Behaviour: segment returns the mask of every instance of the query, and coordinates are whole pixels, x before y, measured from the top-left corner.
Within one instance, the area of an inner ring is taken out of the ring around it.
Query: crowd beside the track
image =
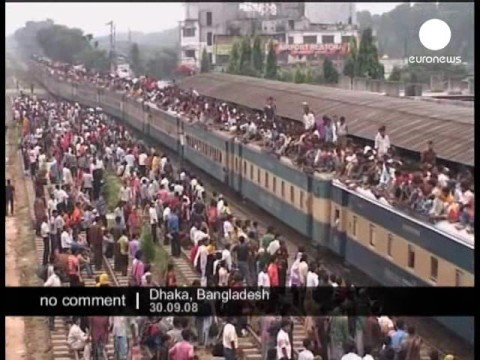
[[[264,234],[256,221],[237,218],[223,195],[214,193],[208,196],[202,181],[183,169],[176,171],[167,156],[135,139],[127,129],[106,116],[100,108],[87,108],[68,102],[22,95],[13,100],[13,115],[22,131],[21,146],[26,173],[32,177],[36,195],[34,205],[36,235],[42,236],[44,247],[43,259],[45,286],[57,287],[69,281],[71,287],[84,286],[85,278],[95,278],[96,286],[113,286],[105,270],[102,257],[113,258],[116,271],[128,276],[130,286],[175,286],[180,284],[176,271],[170,263],[162,279],[154,279],[152,265],[145,260],[141,244],[142,229],[148,229],[155,244],[170,244],[172,257],[180,257],[182,252],[189,251],[190,260],[199,273],[199,279],[189,286],[223,286],[234,287],[246,285],[269,287],[287,286],[300,290],[296,305],[305,309],[312,304],[304,289],[326,286],[338,288],[340,293],[351,288],[352,284],[327,270],[300,247],[291,264],[285,241],[274,227],[268,227]],[[238,337],[246,336],[247,319],[243,317],[220,319],[214,316],[214,310],[211,316],[188,318],[171,317],[155,318],[98,317],[74,319],[69,329],[68,341],[72,349],[81,351],[86,358],[102,359],[109,336],[113,337],[116,357],[120,359],[140,358],[140,346],[150,359],[193,359],[199,347],[208,346],[213,354],[223,356],[228,360],[241,356]],[[295,350],[299,352],[298,359],[307,360],[318,356],[330,360],[369,359],[419,359],[421,341],[412,328],[406,331],[401,320],[394,324],[389,318],[332,316],[326,317],[306,316],[304,325],[307,338],[301,347],[293,349],[293,318],[265,316],[261,320],[262,354],[265,359],[292,359]],[[116,174],[121,183],[113,213],[113,221],[109,221],[108,196],[105,190],[107,174]],[[50,327],[55,326],[51,316]]]
[[[419,163],[413,166],[406,163],[397,155],[384,126],[380,126],[375,137],[374,146],[361,146],[349,137],[347,120],[343,117],[315,114],[307,103],[303,103],[303,123],[288,121],[277,115],[275,100],[269,96],[263,110],[254,110],[202,96],[193,89],[182,90],[174,84],[167,86],[151,77],[123,78],[108,74],[91,73],[82,68],[45,61],[52,74],[63,76],[77,82],[95,85],[121,92],[142,102],[153,104],[159,108],[183,118],[190,122],[216,127],[228,132],[244,143],[254,142],[260,144],[264,150],[277,156],[286,156],[309,173],[314,171],[332,173],[340,182],[366,196],[375,199],[388,206],[392,205],[434,223],[445,220],[453,224],[457,230],[473,234],[474,214],[474,176],[467,168],[454,175],[448,168],[437,161],[433,140],[427,142]]]

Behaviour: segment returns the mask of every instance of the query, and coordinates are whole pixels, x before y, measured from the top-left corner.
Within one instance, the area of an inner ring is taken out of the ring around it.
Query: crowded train
[[[272,226],[262,232],[257,221],[236,218],[222,194],[207,194],[201,180],[182,169],[175,170],[166,155],[141,143],[123,126],[109,118],[101,108],[86,108],[74,103],[24,96],[13,100],[13,114],[22,130],[22,151],[26,173],[31,177],[35,188],[34,209],[37,235],[44,240],[42,262],[45,266],[44,287],[59,287],[68,283],[71,287],[85,286],[84,278],[93,278],[95,273],[101,273],[95,280],[95,286],[107,287],[112,285],[102,263],[102,255],[112,259],[117,272],[129,276],[129,286],[179,286],[175,269],[169,264],[164,278],[158,283],[153,279],[151,265],[144,262],[140,241],[142,230],[145,224],[152,234],[154,243],[170,242],[172,257],[180,257],[180,237],[184,236],[190,244],[190,262],[198,271],[200,279],[190,286],[230,286],[247,285],[267,287],[276,286],[314,287],[327,286],[346,290],[352,286],[347,280],[327,271],[317,259],[310,258],[301,246],[296,254],[289,254],[285,242]],[[231,318],[219,319],[213,316],[202,318],[174,317],[116,317],[100,316],[67,318],[67,343],[71,350],[85,359],[106,359],[109,336],[113,341],[114,357],[121,359],[182,359],[211,358],[217,355],[233,360],[241,354],[238,337],[246,337],[245,318]],[[289,316],[266,316],[261,318],[259,326],[262,343],[258,356],[245,359],[291,359],[295,353],[298,359],[388,359],[419,359],[422,340],[415,333],[415,327],[405,325],[404,320],[382,317],[308,316],[303,322],[305,338],[299,344],[294,339],[293,319]],[[121,182],[118,205],[113,211],[114,223],[109,223],[104,185],[107,173],[116,174]],[[434,350],[427,356],[438,360],[439,354]],[[55,331],[55,320],[50,316],[50,329]],[[202,350],[208,350],[211,355],[200,355]]]
[[[138,130],[177,152],[212,176],[222,181],[296,230],[312,239],[314,243],[328,247],[354,265],[386,285],[473,286],[473,225],[474,213],[473,176],[468,170],[455,174],[437,162],[432,143],[422,155],[422,163],[414,170],[402,168],[403,162],[395,153],[384,127],[379,128],[374,146],[360,146],[349,138],[347,120],[314,116],[308,104],[303,104],[304,125],[275,116],[275,99],[268,98],[264,111],[260,112],[206,98],[192,89],[182,90],[177,86],[159,86],[154,79],[143,77],[128,80],[76,70],[64,64],[55,64],[42,60],[44,66],[36,69],[40,80],[52,93],[95,107],[100,105],[110,114],[122,119]]]

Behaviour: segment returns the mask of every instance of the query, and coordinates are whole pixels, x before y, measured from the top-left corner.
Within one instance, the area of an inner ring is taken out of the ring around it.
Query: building
[[[203,49],[206,48],[213,64],[213,39],[216,34],[226,34],[228,21],[236,19],[238,16],[239,3],[231,3],[225,2],[213,3],[185,3],[185,16],[184,20],[180,22],[180,44],[181,52],[179,57],[181,65],[188,65],[194,68],[199,68]]]
[[[314,63],[326,56],[330,57],[335,63],[342,60],[348,52],[348,44],[351,37],[358,37],[358,29],[355,24],[355,3],[285,3],[258,3],[251,7],[241,7],[239,3],[185,3],[185,19],[180,23],[181,43],[180,65],[190,66],[194,69],[199,69],[203,50],[205,48],[213,66],[225,66],[228,62],[229,54],[235,39],[242,36],[255,35],[273,40],[277,47],[280,65],[290,65],[298,63]]]

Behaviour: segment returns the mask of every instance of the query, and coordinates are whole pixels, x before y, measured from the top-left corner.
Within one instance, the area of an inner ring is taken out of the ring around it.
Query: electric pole
[[[115,25],[113,21],[109,21],[111,22],[106,23],[106,25],[110,26],[110,58],[111,70],[113,73],[116,69],[116,53],[115,48],[116,38],[116,34]]]

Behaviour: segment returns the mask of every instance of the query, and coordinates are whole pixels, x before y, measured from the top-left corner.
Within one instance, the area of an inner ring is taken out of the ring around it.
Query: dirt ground
[[[8,110],[6,110],[6,124],[8,124],[5,149],[7,157],[5,177],[12,180],[15,187],[15,215],[6,217],[6,243],[5,282],[7,286],[42,286],[41,282],[36,275],[37,265],[37,259],[35,247],[35,237],[32,228],[32,220],[30,210],[33,200],[28,197],[27,184],[23,176],[23,169],[16,152],[18,148],[18,136],[14,128],[8,123],[11,118]],[[7,359],[45,360],[52,359],[51,344],[46,317],[6,317],[6,355]]]

